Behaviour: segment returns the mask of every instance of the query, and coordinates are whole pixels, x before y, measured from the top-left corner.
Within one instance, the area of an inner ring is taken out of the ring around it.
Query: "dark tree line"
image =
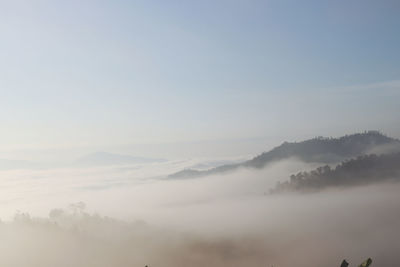
[[[345,161],[333,168],[327,165],[318,168],[309,172],[300,172],[294,175],[291,175],[289,181],[279,182],[274,189],[270,190],[271,193],[290,192],[296,191],[300,192],[315,191],[334,186],[349,186],[362,185],[386,181],[400,181],[400,153],[393,153],[391,154],[375,155],[375,154],[360,156],[354,159],[348,160]]]

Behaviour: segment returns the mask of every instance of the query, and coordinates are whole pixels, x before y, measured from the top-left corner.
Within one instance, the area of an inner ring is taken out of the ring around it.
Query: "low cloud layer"
[[[255,171],[243,169],[233,173],[191,180],[174,181],[152,178],[137,181],[124,186],[107,186],[101,189],[80,188],[82,184],[90,183],[103,185],[109,176],[114,175],[122,180],[133,176],[113,171],[104,172],[91,170],[78,176],[76,171],[68,170],[63,185],[67,192],[58,191],[58,197],[42,195],[42,201],[31,203],[30,207],[41,206],[47,198],[49,202],[36,210],[42,210],[51,206],[45,213],[27,209],[20,212],[11,221],[7,220],[0,224],[0,265],[24,267],[39,266],[43,267],[60,266],[105,266],[195,266],[283,266],[338,266],[344,257],[355,266],[368,257],[373,259],[373,266],[398,266],[398,251],[400,244],[398,205],[400,201],[400,184],[383,184],[345,189],[336,189],[310,194],[265,195],[264,193],[279,180],[287,179],[288,175],[297,171],[311,169],[315,166],[292,160],[272,164],[267,169]],[[66,207],[57,203],[64,203],[73,199],[85,201],[87,207],[81,203]],[[50,184],[52,190],[61,190],[55,185]],[[20,178],[19,184],[32,178]],[[45,189],[35,188],[37,195]],[[32,184],[24,187],[33,189]],[[69,183],[75,186],[65,187]]]

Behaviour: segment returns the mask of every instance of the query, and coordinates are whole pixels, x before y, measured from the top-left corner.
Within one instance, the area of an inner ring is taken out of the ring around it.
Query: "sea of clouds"
[[[375,266],[398,266],[398,253],[400,246],[400,217],[398,210],[400,199],[400,186],[396,184],[384,184],[343,189],[333,189],[311,194],[268,195],[268,190],[279,181],[287,180],[290,174],[317,167],[292,159],[271,164],[262,170],[244,169],[229,173],[193,179],[169,180],[165,175],[202,163],[197,160],[168,161],[159,163],[85,168],[60,168],[36,170],[15,170],[1,171],[0,215],[2,220],[0,227],[0,266],[38,266],[44,267],[57,266],[208,266],[338,266],[344,257],[354,265],[371,256]]]

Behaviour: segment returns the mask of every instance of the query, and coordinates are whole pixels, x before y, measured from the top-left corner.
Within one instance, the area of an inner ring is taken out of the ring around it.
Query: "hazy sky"
[[[390,135],[400,137],[400,2],[395,0],[293,1],[80,1],[0,0],[0,119],[2,123],[0,134],[0,146],[4,149],[38,149],[129,144],[194,142],[201,140],[230,140],[260,138],[277,138],[292,139],[322,135],[337,135],[371,129],[381,130]]]

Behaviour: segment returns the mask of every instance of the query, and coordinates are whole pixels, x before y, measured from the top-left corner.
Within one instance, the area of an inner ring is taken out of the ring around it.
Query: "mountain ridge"
[[[337,138],[318,137],[298,142],[285,142],[278,146],[251,159],[241,163],[235,164],[224,165],[206,170],[186,169],[169,175],[168,178],[173,179],[192,178],[231,171],[241,167],[261,169],[272,162],[289,158],[294,157],[306,162],[327,163],[337,163],[347,159],[367,154],[374,149],[389,145],[393,145],[398,146],[400,152],[400,140],[386,136],[378,131],[367,131],[363,133],[357,133],[349,135],[345,135]]]

